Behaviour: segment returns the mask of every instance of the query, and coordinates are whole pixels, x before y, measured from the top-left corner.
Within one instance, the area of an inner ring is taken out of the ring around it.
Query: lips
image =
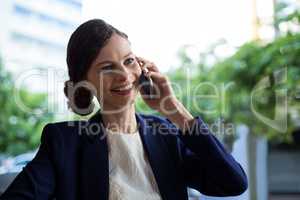
[[[113,94],[124,96],[130,95],[132,90],[134,86],[134,85],[135,84],[132,83],[128,84],[121,86],[115,88],[111,90]]]
[[[117,88],[111,90],[114,91],[127,91],[132,89],[133,85],[132,83],[125,85],[117,87]]]
[[[130,94],[132,90],[130,88],[129,90],[119,91],[113,91],[111,92],[117,95],[125,96],[130,95]]]

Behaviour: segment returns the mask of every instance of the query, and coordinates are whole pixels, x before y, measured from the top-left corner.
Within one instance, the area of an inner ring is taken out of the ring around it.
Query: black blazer
[[[77,199],[88,200],[108,200],[109,190],[108,155],[108,151],[105,134],[100,112],[99,111],[87,121],[67,121],[47,124],[42,131],[41,142],[38,152],[34,159],[27,164],[0,198],[2,200],[43,200],[55,198],[59,200],[73,200]],[[247,188],[247,178],[242,168],[224,148],[222,144],[210,133],[206,125],[198,115],[195,124],[185,135],[168,119],[153,115],[136,114],[136,118],[142,143],[155,177],[162,199],[167,200],[188,200],[187,187],[193,188],[206,195],[219,196],[230,196],[242,194]]]

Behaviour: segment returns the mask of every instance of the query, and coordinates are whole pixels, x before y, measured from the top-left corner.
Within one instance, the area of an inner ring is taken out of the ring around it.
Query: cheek
[[[106,92],[111,86],[112,82],[111,78],[110,78],[103,76],[104,77],[99,77],[97,85],[97,89],[99,90],[103,90],[103,92]]]
[[[95,73],[92,74],[92,73],[88,76],[88,80],[94,87],[97,91],[99,94],[99,92],[102,93],[105,91],[106,91],[106,89],[110,83],[110,80],[106,77],[100,74],[95,72]]]
[[[94,85],[97,86],[95,84],[97,81],[97,74],[95,70],[90,70],[87,74],[86,79],[87,77],[87,81],[88,81]]]

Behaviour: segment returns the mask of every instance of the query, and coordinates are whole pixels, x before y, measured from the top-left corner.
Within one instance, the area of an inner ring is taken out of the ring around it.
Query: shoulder
[[[89,122],[81,120],[83,121],[77,120],[79,121],[67,121],[55,122],[49,123],[45,125],[44,129],[51,129],[52,131],[59,132],[64,134],[68,134],[73,133],[77,131],[82,128],[86,127],[88,123]]]
[[[47,123],[44,127],[42,131],[41,140],[41,142],[46,142],[59,144],[62,143],[64,144],[73,143],[76,141],[78,141],[82,134],[82,132],[86,126],[87,122],[88,121],[63,121],[61,122],[57,122]]]
[[[178,128],[167,118],[159,115],[147,114],[139,114],[142,118],[145,121],[149,124],[158,128],[166,128],[172,130],[178,131]]]

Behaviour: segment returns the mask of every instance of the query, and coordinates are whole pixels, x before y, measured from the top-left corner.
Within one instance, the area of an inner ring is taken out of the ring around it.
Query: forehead
[[[131,49],[129,41],[127,39],[120,36],[116,34],[113,34],[107,43],[101,50],[98,55],[96,59],[98,61],[102,61],[116,59],[122,58],[131,51]]]

